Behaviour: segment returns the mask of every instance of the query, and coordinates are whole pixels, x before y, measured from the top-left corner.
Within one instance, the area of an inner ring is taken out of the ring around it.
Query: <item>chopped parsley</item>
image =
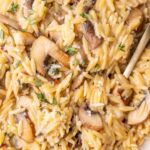
[[[118,47],[120,50],[124,52],[125,50],[124,51],[125,46],[125,44],[124,46],[121,42]]]
[[[86,64],[86,60],[84,58],[82,61],[82,66],[85,66]]]
[[[26,32],[26,29],[21,29],[22,32]]]
[[[12,2],[11,7],[8,11],[8,12],[15,13],[16,12],[18,8],[18,4],[14,3],[13,4]]]
[[[57,101],[54,97],[51,104],[52,105],[57,105]]]
[[[89,19],[89,14],[88,14],[84,12],[80,14],[80,16],[86,19]]]
[[[53,75],[55,75],[59,74],[60,71],[59,68],[51,68],[51,71]]]
[[[45,93],[37,93],[37,95],[38,99],[42,102],[49,103],[44,94]]]
[[[21,65],[21,61],[17,61],[16,64],[16,68],[17,68]]]
[[[72,56],[76,54],[77,52],[77,50],[73,47],[67,47],[66,50],[67,54],[71,55]]]
[[[78,63],[77,59],[74,59],[72,63],[73,66],[77,66],[78,64]]]
[[[0,39],[3,40],[4,40],[5,34],[3,30],[0,30]]]
[[[35,86],[38,87],[42,86],[43,83],[40,79],[36,78],[35,77],[34,82]]]

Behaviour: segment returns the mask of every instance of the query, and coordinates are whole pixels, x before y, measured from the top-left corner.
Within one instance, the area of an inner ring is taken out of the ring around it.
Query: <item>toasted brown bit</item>
[[[87,109],[84,107],[79,108],[79,118],[83,126],[97,131],[101,130],[103,126],[101,117],[99,113],[93,112],[89,109]]]
[[[134,110],[130,112],[129,111],[128,118],[128,124],[132,125],[136,125],[141,123],[145,121],[148,117],[150,113],[150,95],[148,92],[147,94],[144,101],[142,101],[142,103]]]
[[[30,14],[32,9],[32,5],[34,1],[35,0],[24,0],[23,3],[23,11],[24,17],[28,17]]]
[[[5,16],[0,14],[0,22],[9,26],[15,29],[20,30],[20,27],[18,23],[16,23],[18,22],[14,20],[9,18],[10,17]]]
[[[136,8],[132,10],[129,15],[127,19],[127,23],[129,26],[132,25],[135,20],[139,20],[139,23],[137,28],[135,28],[136,31],[141,29],[144,23],[144,16],[142,12],[139,8]]]
[[[90,21],[86,21],[83,25],[83,32],[86,39],[89,43],[92,50],[93,49],[94,49],[98,47],[102,42],[102,37],[100,37],[100,38],[95,35],[94,27],[93,26],[91,22]]]
[[[13,35],[16,45],[26,45],[24,46],[29,45],[30,45],[34,42],[35,38],[31,33],[25,32],[17,31],[13,33]]]
[[[51,41],[47,38],[43,36],[40,36],[39,38],[35,40],[32,46],[31,51],[31,59],[32,57],[35,61],[38,72],[42,74],[43,75],[45,75],[44,62],[44,61],[48,55],[52,57],[62,64],[67,67],[69,67],[69,58],[70,60],[69,56],[59,49],[57,45],[53,42]]]
[[[22,123],[22,131],[21,138],[27,142],[32,143],[34,140],[34,127],[31,121],[27,118],[23,118]]]

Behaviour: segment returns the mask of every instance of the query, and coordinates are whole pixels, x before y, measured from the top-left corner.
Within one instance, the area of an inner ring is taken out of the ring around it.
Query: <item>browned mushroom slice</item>
[[[79,108],[79,118],[82,124],[82,125],[86,127],[97,131],[101,130],[103,126],[102,121],[102,120],[99,113],[93,112],[89,109],[83,108]]]
[[[32,123],[29,119],[24,117],[22,120],[22,129],[21,138],[26,141],[26,142],[31,143],[34,141],[34,128]]]
[[[145,100],[143,101],[142,102],[139,107],[138,107],[134,110],[130,112],[129,111],[128,118],[128,124],[133,125],[139,124],[146,120],[148,117],[150,113],[150,95],[148,94],[147,93]]]
[[[133,24],[135,24],[133,23],[139,21],[138,24],[137,24],[135,29],[133,30],[140,30],[142,27],[144,23],[144,16],[142,12],[139,8],[134,8],[130,13],[127,19],[127,23],[129,26]]]
[[[83,32],[86,39],[89,43],[92,50],[93,49],[94,49],[98,47],[102,42],[102,37],[100,37],[100,38],[95,35],[94,27],[93,26],[91,22],[89,21],[85,21],[83,25]]]
[[[0,22],[4,24],[8,25],[13,28],[19,30],[20,28],[19,24],[14,20],[9,18],[10,17],[5,16],[0,14]]]
[[[32,5],[34,1],[35,0],[24,0],[23,3],[23,13],[24,17],[28,17],[30,14],[32,9]]]
[[[113,91],[113,94],[119,96],[121,101],[126,105],[128,105],[129,101],[131,100],[133,96],[133,92],[132,89],[124,89],[120,86],[118,84],[118,87],[117,85]]]
[[[49,55],[65,66],[68,67],[69,67],[69,58],[70,60],[69,56],[59,49],[57,45],[53,42],[51,41],[47,38],[43,36],[40,36],[39,38],[35,40],[32,46],[31,51],[31,59],[32,57],[35,61],[38,72],[42,74],[43,75],[45,75],[44,62],[44,61],[48,55]]]
[[[86,12],[87,12],[94,7],[94,6],[96,2],[96,0],[85,0],[85,1],[84,5],[85,3],[84,10]]]
[[[30,45],[34,42],[35,38],[31,33],[25,32],[17,31],[13,33],[13,35],[16,45]]]

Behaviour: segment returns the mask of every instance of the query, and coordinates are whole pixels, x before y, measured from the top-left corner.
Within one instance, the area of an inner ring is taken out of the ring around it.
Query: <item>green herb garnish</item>
[[[66,51],[70,56],[71,54],[71,56],[76,54],[77,52],[77,50],[73,47],[68,47],[67,49],[66,47]]]
[[[59,72],[59,68],[51,68],[51,71],[53,75],[55,75],[59,74],[60,70]]]
[[[89,19],[89,14],[88,14],[84,12],[80,14],[80,16],[86,19]]]
[[[126,46],[120,43],[118,47],[121,51],[126,51],[124,49],[125,47]]]
[[[74,59],[72,64],[73,66],[77,66],[78,64],[78,63],[77,59]]]
[[[16,68],[20,66],[21,65],[21,61],[17,61],[16,64]]]
[[[43,83],[40,79],[36,78],[35,77],[34,82],[35,86],[38,87],[42,86]]]
[[[0,39],[4,40],[5,34],[3,30],[0,30]]]
[[[18,4],[14,3],[13,4],[12,2],[11,7],[8,11],[8,12],[15,13],[16,12],[18,8]]]
[[[42,102],[49,103],[44,94],[45,93],[37,93],[37,95],[38,99]]]
[[[26,32],[26,29],[21,29],[22,32]]]
[[[84,58],[82,61],[82,66],[85,66],[86,64],[86,60]]]
[[[53,100],[51,104],[52,105],[57,105],[57,101],[54,97]]]

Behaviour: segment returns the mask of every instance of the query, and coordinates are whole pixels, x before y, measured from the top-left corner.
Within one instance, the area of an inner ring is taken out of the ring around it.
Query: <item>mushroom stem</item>
[[[127,79],[130,75],[134,67],[140,56],[147,44],[150,39],[150,25],[149,23],[142,37],[136,50],[135,51],[135,52],[132,57],[130,61],[123,74]]]
[[[42,74],[43,75],[45,75],[44,65],[44,61],[48,55],[52,57],[62,64],[67,67],[69,67],[69,59],[70,59],[68,55],[59,49],[57,45],[53,42],[51,41],[47,38],[43,36],[40,36],[39,38],[34,41],[31,49],[31,56],[35,61],[38,72]]]
[[[150,95],[149,91],[146,91],[146,94],[144,100],[142,100],[141,104],[134,110],[130,112],[129,111],[128,118],[128,124],[132,125],[136,125],[141,123],[145,121],[148,117],[150,113]]]
[[[1,14],[0,15],[0,22],[4,24],[8,25],[18,30],[20,29],[20,27],[18,23],[16,23],[18,22],[14,20],[9,18],[10,17],[5,16]]]

